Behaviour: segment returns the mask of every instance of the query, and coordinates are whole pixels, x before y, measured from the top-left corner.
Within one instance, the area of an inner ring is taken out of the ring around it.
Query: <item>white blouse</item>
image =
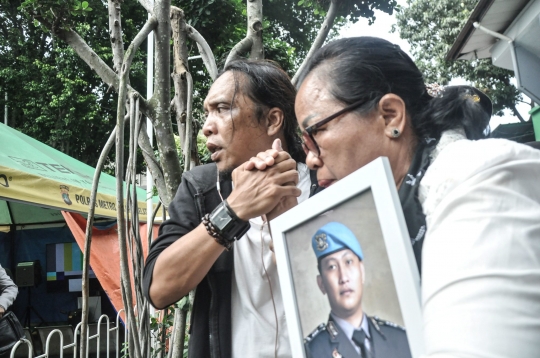
[[[459,130],[445,133],[433,154],[433,160],[420,185],[420,199],[426,216],[427,230],[422,255],[422,294],[426,351],[429,358],[460,357],[540,358],[540,150],[506,140],[490,139],[475,141],[466,140]]]

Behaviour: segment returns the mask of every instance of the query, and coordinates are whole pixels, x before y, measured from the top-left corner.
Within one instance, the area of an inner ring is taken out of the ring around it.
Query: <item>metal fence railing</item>
[[[19,347],[26,344],[28,358],[50,358],[53,356],[63,358],[65,351],[69,357],[77,358],[79,355],[81,323],[79,323],[72,332],[70,326],[46,327],[35,327],[39,334],[43,350],[42,354],[35,356],[34,346],[29,336],[22,338],[13,346],[10,354],[10,358],[24,358],[26,356]],[[103,357],[112,358],[110,352],[115,351],[115,358],[119,358],[123,347],[123,343],[120,339],[120,314],[123,309],[118,312],[114,328],[110,326],[109,317],[105,315],[100,316],[97,323],[92,323],[88,324],[88,332],[85,358],[100,358],[101,353],[104,353]],[[67,338],[72,342],[64,345],[65,338]],[[127,328],[124,328],[124,337],[127,337]],[[115,341],[111,344],[111,333]],[[72,347],[73,353],[67,353]]]

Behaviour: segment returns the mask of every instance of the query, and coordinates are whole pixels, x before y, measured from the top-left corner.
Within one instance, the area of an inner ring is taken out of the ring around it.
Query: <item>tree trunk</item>
[[[225,68],[229,62],[240,58],[244,54],[250,51],[250,59],[254,59],[259,60],[264,58],[264,51],[262,39],[262,21],[263,11],[262,0],[247,0],[247,14],[248,20],[247,33],[246,37],[233,47],[226,60]]]
[[[111,46],[113,54],[113,70],[117,73],[121,72],[120,71],[124,56],[124,52],[122,35],[121,18],[121,0],[108,0],[109,26],[109,31]]]
[[[181,9],[173,6],[171,9],[171,23],[173,43],[173,72],[172,76],[174,85],[175,93],[173,101],[173,105],[175,110],[179,136],[181,143],[180,143],[183,153],[188,150],[186,137],[191,134],[185,131],[191,127],[191,123],[187,123],[191,120],[187,114],[187,104],[188,92],[187,75],[189,70],[188,63],[187,34],[184,13]],[[184,159],[184,170],[189,170],[187,163]]]
[[[248,34],[252,39],[252,44],[250,54],[250,59],[259,60],[264,59],[264,51],[262,35],[263,25],[263,9],[262,0],[248,0],[247,5],[248,27]]]
[[[172,341],[173,341],[172,347],[169,348],[172,349],[172,358],[182,358],[183,356],[184,344],[186,324],[187,313],[184,309],[180,308],[176,308],[174,315],[174,325]]]
[[[156,52],[155,53],[155,69],[154,92],[153,98],[150,102],[154,109],[154,125],[156,136],[159,140],[157,142],[161,166],[164,172],[165,185],[167,192],[162,194],[161,198],[165,207],[168,207],[173,198],[180,183],[182,171],[176,149],[170,117],[170,21],[170,0],[156,0],[154,7],[154,13],[157,19],[158,23],[155,33]]]

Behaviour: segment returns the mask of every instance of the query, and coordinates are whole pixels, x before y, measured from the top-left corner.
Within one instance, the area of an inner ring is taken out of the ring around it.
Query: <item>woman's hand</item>
[[[292,159],[290,155],[282,149],[281,140],[279,139],[275,139],[272,145],[272,149],[269,149],[263,152],[258,153],[256,157],[252,157],[245,165],[245,170],[254,170],[252,169],[264,170],[268,167],[270,167],[288,159]]]

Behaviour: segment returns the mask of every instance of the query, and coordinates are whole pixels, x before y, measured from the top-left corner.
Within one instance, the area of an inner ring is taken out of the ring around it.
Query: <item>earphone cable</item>
[[[264,248],[263,231],[264,225],[267,225],[269,230],[271,240],[272,240],[272,236],[270,231],[270,227],[269,223],[264,218],[260,218],[263,219],[263,224],[260,231],[261,245],[261,260],[264,271],[268,281],[271,296],[273,307],[275,317],[276,327],[275,350],[275,358],[277,358],[278,354],[278,348],[279,326],[277,312],[275,300],[274,298],[272,286],[268,272],[264,263],[264,258],[263,254],[264,252]]]
[[[264,226],[267,225],[269,233],[270,239],[273,240],[270,225],[267,220],[265,216],[261,216],[262,221],[263,223],[260,230],[261,248],[261,261],[264,272],[268,282],[271,296],[274,313],[276,325],[275,348],[275,358],[279,357],[278,356],[278,347],[279,329],[279,325],[276,305],[275,301],[271,282],[270,277],[266,268],[264,261],[264,241],[263,234]],[[222,201],[224,200],[221,192],[219,176],[219,168],[217,174],[216,188],[220,197]],[[248,240],[251,241],[247,233],[245,235]]]

